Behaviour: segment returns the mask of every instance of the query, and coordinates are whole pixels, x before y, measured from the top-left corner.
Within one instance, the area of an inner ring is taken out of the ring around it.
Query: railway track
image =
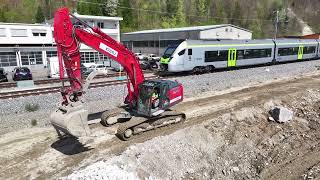
[[[31,96],[43,94],[56,93],[60,92],[61,88],[62,87],[46,87],[48,88],[43,88],[17,91],[7,92],[0,93],[0,99],[10,99],[28,96]],[[94,82],[90,84],[89,89],[102,87],[118,85],[126,84],[127,82],[127,80],[109,80],[111,81],[98,82]],[[146,80],[155,79],[163,79],[156,76],[150,76],[145,78]]]
[[[42,85],[46,84],[59,83],[60,81],[60,79],[58,78],[54,78],[50,79],[36,80],[34,82],[35,85]],[[7,82],[3,83],[0,83],[0,89],[7,88],[13,88],[17,86],[16,83],[17,82]],[[113,74],[103,75],[98,75],[94,78],[97,79],[106,78],[115,77],[119,76],[119,73],[111,73]],[[144,73],[151,73],[151,71],[144,71]],[[126,73],[122,73],[122,76],[126,75],[124,74]]]

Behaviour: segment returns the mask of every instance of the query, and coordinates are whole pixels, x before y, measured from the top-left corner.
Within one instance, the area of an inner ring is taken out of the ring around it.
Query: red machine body
[[[95,76],[97,72],[93,72],[89,75],[85,84],[84,84],[81,73],[80,43],[83,43],[118,62],[123,67],[126,72],[128,81],[127,86],[128,90],[128,94],[125,99],[125,104],[129,105],[122,108],[125,112],[120,112],[117,110],[103,112],[101,118],[101,123],[107,127],[118,122],[118,119],[126,119],[127,123],[119,127],[118,132],[124,140],[134,134],[138,134],[144,131],[174,123],[180,122],[185,119],[185,115],[179,112],[175,112],[169,109],[170,108],[183,100],[183,85],[175,81],[154,79],[156,80],[145,80],[139,61],[133,53],[123,45],[104,33],[98,27],[91,27],[70,13],[67,8],[62,8],[56,11],[54,19],[54,37],[56,42],[60,69],[60,79],[63,81],[70,81],[70,87],[64,87],[61,92],[63,100],[58,109],[51,114],[51,122],[60,136],[60,132],[78,137],[90,134],[90,130],[87,121],[88,111],[84,109],[83,102],[81,98],[89,85],[91,79]],[[82,25],[73,25],[70,16],[79,21]],[[63,77],[66,69],[67,78]]]

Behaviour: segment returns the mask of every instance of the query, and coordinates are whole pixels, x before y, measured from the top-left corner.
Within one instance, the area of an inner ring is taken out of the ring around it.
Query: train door
[[[228,51],[228,67],[234,67],[236,66],[237,56],[237,50],[234,48],[230,48]]]
[[[185,70],[192,70],[195,65],[195,64],[193,56],[193,49],[187,49],[186,52],[185,60],[184,62],[184,66]]]
[[[305,46],[299,46],[298,55],[298,60],[302,60],[303,59],[304,47]]]

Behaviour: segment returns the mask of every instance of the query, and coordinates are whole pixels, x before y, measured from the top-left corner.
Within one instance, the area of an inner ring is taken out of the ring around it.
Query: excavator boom
[[[55,13],[54,22],[54,37],[57,45],[59,62],[60,64],[60,78],[63,79],[64,69],[65,68],[71,84],[71,89],[68,90],[66,94],[77,92],[79,95],[83,95],[77,91],[81,91],[81,76],[80,63],[81,65],[80,56],[80,42],[111,58],[121,64],[128,75],[129,83],[132,83],[133,90],[130,89],[130,84],[128,84],[128,94],[125,103],[133,105],[137,101],[139,85],[144,81],[144,76],[138,60],[132,52],[96,27],[91,27],[74,16],[70,14],[68,8],[61,8]],[[82,26],[73,26],[70,16],[82,23]]]

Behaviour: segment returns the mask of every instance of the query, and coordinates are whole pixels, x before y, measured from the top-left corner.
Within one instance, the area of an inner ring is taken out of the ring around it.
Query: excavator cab
[[[156,116],[160,114],[170,107],[169,106],[170,100],[168,95],[169,87],[168,83],[165,82],[167,81],[159,80],[148,80],[146,81],[140,85],[140,88],[138,100],[138,106],[137,111],[138,109],[138,114],[149,117]]]

